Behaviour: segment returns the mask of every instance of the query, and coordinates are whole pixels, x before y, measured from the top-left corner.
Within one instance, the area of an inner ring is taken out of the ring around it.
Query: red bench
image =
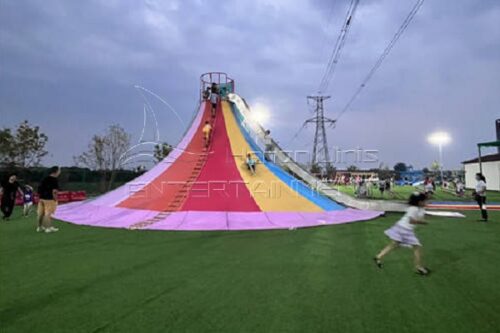
[[[82,201],[87,199],[86,192],[84,191],[62,191],[58,193],[58,202],[63,203],[71,202],[76,201]],[[16,201],[15,204],[18,205],[23,205],[24,203],[23,198],[19,193],[16,197]],[[34,193],[33,196],[33,204],[37,204],[39,200],[39,196],[38,193]]]

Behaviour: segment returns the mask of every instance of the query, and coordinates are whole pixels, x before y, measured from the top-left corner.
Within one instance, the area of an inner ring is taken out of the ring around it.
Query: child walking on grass
[[[375,263],[379,268],[383,268],[382,258],[390,252],[399,246],[414,248],[414,257],[416,272],[421,275],[427,275],[431,272],[428,268],[424,267],[422,263],[421,244],[414,232],[416,225],[421,224],[428,224],[424,220],[425,211],[424,209],[427,198],[426,194],[422,193],[414,193],[410,196],[409,203],[410,206],[407,210],[404,216],[393,226],[385,231],[385,234],[392,240],[374,259]]]
[[[33,188],[29,185],[25,185],[24,191],[23,202],[24,205],[23,210],[23,215],[24,217],[28,217],[31,212],[33,205]]]

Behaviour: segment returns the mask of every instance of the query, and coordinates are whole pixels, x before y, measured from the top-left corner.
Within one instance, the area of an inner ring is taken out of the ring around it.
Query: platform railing
[[[235,87],[234,80],[229,77],[226,73],[222,72],[209,72],[201,75],[200,78],[200,101],[203,100],[203,95],[207,88],[209,88],[215,83],[219,87],[224,87],[227,93],[235,93]]]

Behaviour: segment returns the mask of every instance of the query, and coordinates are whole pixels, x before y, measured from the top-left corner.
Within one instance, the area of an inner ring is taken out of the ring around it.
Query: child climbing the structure
[[[209,121],[207,120],[202,130],[204,135],[203,137],[204,139],[204,143],[206,149],[209,146],[211,134],[212,132],[212,126],[211,126]]]

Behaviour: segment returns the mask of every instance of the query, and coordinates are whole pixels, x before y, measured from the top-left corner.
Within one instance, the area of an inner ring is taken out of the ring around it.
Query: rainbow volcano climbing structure
[[[211,116],[211,103],[200,98],[199,110],[179,144],[165,159],[149,171],[132,181],[102,196],[83,202],[66,204],[58,207],[55,217],[61,220],[76,224],[104,227],[159,230],[239,230],[296,228],[345,223],[371,219],[379,216],[382,212],[351,209],[343,206],[315,191],[276,164],[265,159],[262,145],[252,133],[250,121],[235,103],[226,98],[217,104],[215,117]],[[208,73],[201,76],[201,92],[215,81],[223,95],[237,96],[234,92],[234,81],[222,73]],[[212,124],[213,129],[209,147],[205,147],[202,129],[207,120]],[[255,176],[250,173],[245,162],[247,153],[251,153],[257,163]]]

